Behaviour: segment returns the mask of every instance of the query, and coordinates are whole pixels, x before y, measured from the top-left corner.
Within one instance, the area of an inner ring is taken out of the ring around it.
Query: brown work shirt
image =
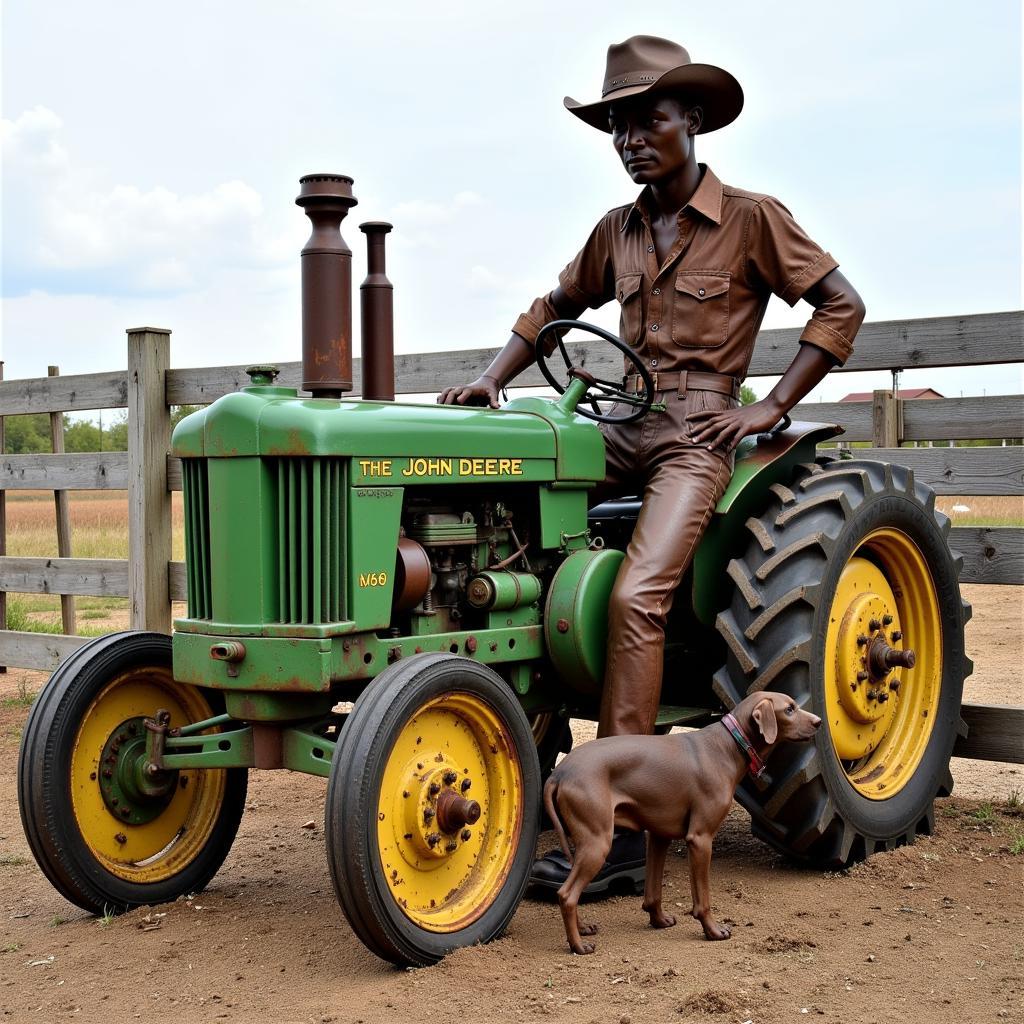
[[[594,309],[615,298],[621,305],[620,336],[641,353],[647,366],[656,371],[696,370],[745,377],[770,294],[775,293],[793,307],[803,294],[839,264],[811,240],[777,199],[723,185],[712,171],[703,165],[699,187],[678,215],[679,236],[660,267],[655,252],[645,188],[634,204],[613,209],[600,220],[580,252],[558,276],[562,288],[572,299]],[[814,312],[799,339],[827,350],[841,365],[848,358],[859,322],[849,304],[825,304]],[[533,344],[543,324],[559,318],[549,295],[537,299],[516,322],[514,332]]]

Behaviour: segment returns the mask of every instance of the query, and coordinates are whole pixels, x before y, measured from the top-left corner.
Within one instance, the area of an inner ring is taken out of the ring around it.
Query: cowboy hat
[[[584,104],[565,96],[563,101],[566,108],[589,125],[609,133],[608,108],[611,103],[653,91],[680,92],[700,103],[704,114],[699,133],[706,133],[723,127],[738,117],[743,105],[743,92],[738,82],[730,73],[713,65],[692,63],[687,50],[678,44],[656,36],[638,35],[608,47],[605,77],[600,101]]]

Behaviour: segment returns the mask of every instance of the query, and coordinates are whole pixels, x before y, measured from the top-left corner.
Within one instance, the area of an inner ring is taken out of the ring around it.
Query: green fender
[[[693,607],[698,619],[707,626],[713,626],[718,612],[729,604],[733,584],[726,572],[728,563],[749,540],[744,527],[748,517],[760,513],[766,502],[766,492],[773,483],[787,484],[797,464],[814,462],[816,445],[844,432],[838,425],[794,421],[785,429],[764,440],[745,438],[737,448],[734,472],[694,557],[693,576]]]

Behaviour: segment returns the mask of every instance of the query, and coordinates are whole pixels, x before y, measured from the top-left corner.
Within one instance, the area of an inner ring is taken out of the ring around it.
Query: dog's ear
[[[770,698],[760,700],[753,710],[752,716],[758,727],[761,734],[767,743],[771,744],[776,741],[778,733],[778,727],[773,703]]]

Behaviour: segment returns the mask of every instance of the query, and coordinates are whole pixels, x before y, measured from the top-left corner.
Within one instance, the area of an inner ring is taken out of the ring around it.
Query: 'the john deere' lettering
[[[483,457],[435,458],[415,457],[402,460],[382,459],[369,459],[357,460],[362,477],[378,477],[391,479],[396,477],[466,477],[523,476],[523,458],[495,458]]]

